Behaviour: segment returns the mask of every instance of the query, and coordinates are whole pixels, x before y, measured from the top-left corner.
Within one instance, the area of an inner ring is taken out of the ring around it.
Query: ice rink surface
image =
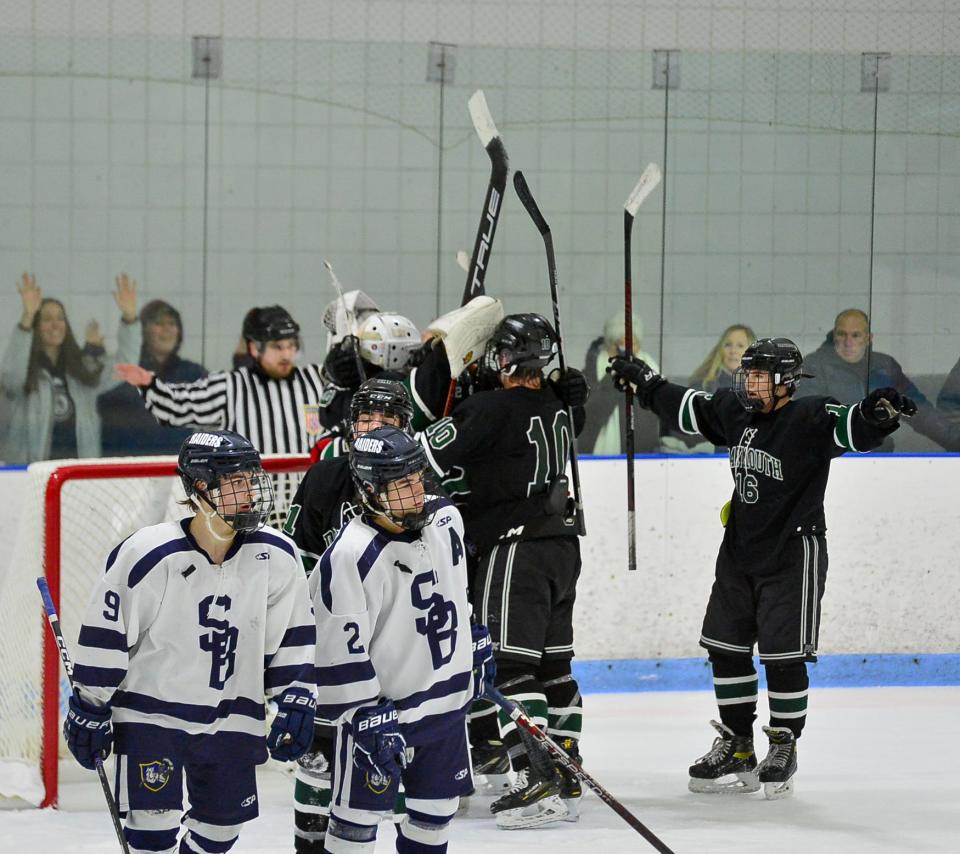
[[[587,694],[583,751],[586,768],[678,854],[836,854],[903,854],[960,852],[960,687],[813,689],[810,723],[800,745],[795,797],[770,803],[761,794],[745,796],[691,795],[686,789],[688,764],[708,750],[714,734],[707,721],[716,714],[709,692]],[[487,810],[490,798],[472,799],[467,815],[454,821],[449,851],[474,854],[496,851],[560,854],[613,854],[654,850],[594,795],[584,796],[579,824],[562,823],[535,830],[499,832]],[[61,810],[0,811],[0,854],[107,854],[120,851],[96,784],[65,785]],[[292,846],[292,780],[272,771],[262,776],[260,818],[246,827],[233,851],[248,854],[291,854]],[[394,851],[392,826],[382,826],[376,852]]]

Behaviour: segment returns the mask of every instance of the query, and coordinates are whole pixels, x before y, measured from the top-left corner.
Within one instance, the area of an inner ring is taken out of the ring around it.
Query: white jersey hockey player
[[[63,731],[71,751],[83,767],[93,768],[95,756],[108,754],[114,737],[117,756],[117,800],[126,817],[124,832],[131,852],[174,852],[182,819],[186,831],[179,851],[226,853],[238,837],[241,824],[258,816],[255,767],[271,754],[282,761],[298,758],[310,745],[315,709],[314,659],[316,630],[305,577],[295,544],[280,531],[263,526],[273,502],[272,486],[250,441],[230,431],[192,433],[181,447],[178,469],[196,516],[141,529],[119,544],[108,557],[106,571],[95,588],[80,631],[74,675],[75,687]],[[275,700],[280,709],[265,739],[266,697]],[[183,817],[183,777],[190,799],[190,811]]]
[[[331,815],[324,848],[332,854],[374,851],[378,822],[391,808],[401,779],[406,793],[407,818],[398,827],[397,851],[445,853],[450,822],[462,797],[473,790],[465,722],[474,695],[473,660],[462,519],[447,498],[428,494],[424,479],[429,467],[421,446],[400,428],[380,427],[355,440],[349,466],[366,511],[343,527],[314,569],[310,582],[318,628],[317,664],[318,716],[338,723]]]

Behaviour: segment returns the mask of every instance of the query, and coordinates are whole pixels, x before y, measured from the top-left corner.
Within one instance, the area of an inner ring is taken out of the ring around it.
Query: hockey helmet
[[[271,479],[263,472],[260,453],[246,438],[232,431],[223,430],[191,433],[184,441],[179,452],[177,469],[187,497],[198,497],[208,504],[238,533],[249,533],[262,528],[274,505],[274,495]],[[233,478],[239,474],[249,475],[244,480]],[[201,489],[198,482],[205,484]]]
[[[370,364],[392,371],[400,371],[405,367],[412,352],[420,346],[420,334],[413,322],[400,314],[385,312],[370,312],[359,325],[357,332],[361,357]]]
[[[242,330],[243,338],[248,342],[262,344],[271,341],[275,341],[292,338],[296,339],[299,347],[299,338],[300,328],[286,309],[278,305],[250,309],[244,319]]]
[[[432,486],[431,470],[423,446],[406,432],[391,426],[383,426],[355,439],[350,456],[350,470],[362,502],[371,514],[383,516],[406,531],[418,531],[428,525],[434,513],[427,511],[426,494],[428,484]]]
[[[518,368],[540,369],[546,367],[558,353],[559,339],[551,324],[543,316],[533,313],[507,315],[496,327],[486,345],[484,364],[486,368],[495,372],[510,375]]]
[[[763,410],[767,402],[760,397],[748,395],[747,378],[750,372],[765,372],[769,378],[769,396],[774,398],[776,387],[785,386],[788,396],[794,394],[799,379],[806,375],[802,373],[802,354],[794,342],[786,338],[759,338],[749,345],[742,355],[740,367],[735,374],[734,387],[738,400],[745,409],[755,411]]]
[[[399,417],[401,430],[409,431],[413,416],[413,407],[406,389],[402,383],[382,378],[373,378],[365,381],[354,394],[351,403],[351,421],[354,425],[364,413],[378,412]]]

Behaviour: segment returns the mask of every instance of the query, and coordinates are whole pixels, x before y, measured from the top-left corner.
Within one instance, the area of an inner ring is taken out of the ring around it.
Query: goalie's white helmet
[[[420,333],[411,320],[399,314],[384,312],[376,312],[368,315],[361,323],[357,332],[361,357],[367,362],[387,370],[398,371],[404,369],[412,351],[420,346]]]

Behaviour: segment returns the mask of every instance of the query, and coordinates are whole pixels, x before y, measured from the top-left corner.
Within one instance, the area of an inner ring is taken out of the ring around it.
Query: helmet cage
[[[181,478],[187,495],[201,497],[236,533],[252,533],[263,527],[275,504],[275,495],[271,476],[263,471],[258,463],[218,476],[210,469],[209,480],[204,476],[182,474]],[[235,509],[231,512],[224,512],[224,506],[246,509]],[[200,489],[197,482],[202,482],[206,485]]]
[[[734,374],[734,390],[740,404],[749,411],[762,411],[769,401],[777,402],[776,389],[783,385],[789,397],[793,395],[802,376],[802,357],[793,342],[786,339],[761,339],[752,343],[743,354],[740,366]],[[748,389],[750,374],[765,374],[767,383],[760,385],[760,396],[750,396]]]
[[[437,493],[437,487],[424,451],[419,445],[414,449],[405,450],[395,455],[376,458],[367,453],[363,441],[368,435],[355,441],[355,450],[350,455],[351,473],[362,504],[371,514],[385,517],[391,522],[406,531],[415,532],[425,528],[431,521],[436,511],[427,509],[427,495]],[[418,492],[417,478],[421,487]]]
[[[393,381],[373,379],[361,386],[353,396],[350,409],[351,432],[355,429],[356,424],[364,414],[379,413],[396,417],[399,421],[398,428],[406,432],[410,432],[414,412],[405,388],[399,383]]]

